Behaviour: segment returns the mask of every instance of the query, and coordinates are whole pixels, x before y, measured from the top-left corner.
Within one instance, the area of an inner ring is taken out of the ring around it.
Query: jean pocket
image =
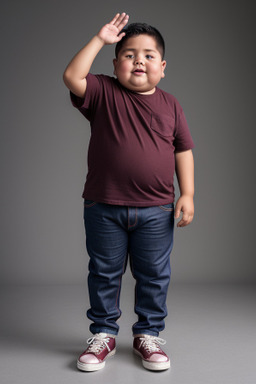
[[[171,115],[163,114],[158,114],[152,113],[151,118],[151,129],[153,130],[157,133],[162,136],[167,137],[173,136],[173,134],[175,126],[175,120]]]
[[[174,203],[170,203],[163,205],[157,207],[164,211],[172,212],[174,209]]]
[[[84,202],[84,206],[85,208],[89,208],[94,206],[98,203],[92,200],[89,200],[85,199]]]

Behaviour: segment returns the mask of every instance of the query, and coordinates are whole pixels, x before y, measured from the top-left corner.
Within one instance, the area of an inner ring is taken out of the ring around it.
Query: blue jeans
[[[173,203],[161,206],[145,207],[132,207],[111,205],[85,200],[84,205],[84,219],[86,234],[86,246],[90,258],[89,267],[88,283],[90,303],[91,308],[87,312],[88,318],[94,322],[89,326],[92,333],[104,332],[117,335],[119,328],[117,321],[121,314],[119,305],[122,276],[126,269],[128,257],[129,257],[132,274],[136,281],[135,292],[135,312],[138,316],[138,321],[132,326],[133,334],[146,334],[158,336],[165,326],[164,319],[167,315],[166,298],[171,275],[170,256],[173,244],[174,216],[174,207]]]

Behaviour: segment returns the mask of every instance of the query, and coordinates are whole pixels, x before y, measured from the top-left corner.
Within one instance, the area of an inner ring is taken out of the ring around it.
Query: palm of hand
[[[116,43],[121,40],[125,33],[120,33],[125,25],[127,24],[129,17],[126,13],[122,13],[120,16],[119,12],[112,20],[111,22],[102,27],[98,34],[98,36],[104,43],[105,44],[112,44]]]
[[[118,35],[119,33],[119,29],[114,25],[110,24],[106,24],[100,31],[99,33],[99,37],[106,43],[104,44],[113,44],[120,40],[119,39]]]

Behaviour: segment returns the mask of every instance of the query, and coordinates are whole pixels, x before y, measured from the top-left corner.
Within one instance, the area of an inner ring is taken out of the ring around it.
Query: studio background
[[[195,144],[195,216],[192,224],[184,228],[176,228],[171,259],[172,273],[165,330],[160,335],[168,342],[164,348],[171,359],[172,369],[156,374],[158,383],[189,384],[252,384],[256,383],[255,370],[256,319],[255,298],[256,279],[255,234],[255,76],[256,61],[255,5],[253,1],[209,0],[118,0],[99,1],[76,0],[10,0],[1,2],[0,25],[1,52],[0,175],[1,179],[0,198],[1,235],[0,262],[0,381],[4,384],[85,383],[155,383],[156,375],[143,368],[140,359],[132,354],[131,326],[137,319],[134,313],[134,281],[128,268],[123,280],[120,326],[116,356],[107,363],[104,370],[89,375],[77,371],[76,358],[85,349],[89,323],[85,312],[89,305],[86,280],[88,260],[85,245],[82,192],[87,171],[87,151],[90,134],[89,122],[70,104],[69,93],[61,77],[69,61],[116,12],[128,12],[131,22],[142,21],[156,26],[165,37],[167,68],[159,87],[176,96],[184,110]],[[106,46],[97,56],[91,72],[113,75],[114,46]]]
[[[253,283],[256,277],[256,262],[254,246],[255,194],[255,161],[254,157],[255,137],[255,6],[253,2],[196,0],[150,1],[67,1],[11,0],[2,4],[1,17],[1,194],[1,259],[0,278],[3,285],[86,284],[88,256],[85,249],[82,192],[87,170],[87,150],[90,133],[89,122],[70,104],[69,93],[62,80],[64,69],[76,52],[118,11],[130,14],[130,22],[141,21],[154,25],[160,30],[166,40],[166,76],[158,86],[177,97],[185,112],[195,144],[195,219],[189,227],[176,229],[174,248],[171,256],[172,282],[212,282]],[[91,69],[93,73],[113,74],[114,46],[107,46],[100,52]],[[129,269],[125,278],[133,284]],[[179,192],[176,184],[177,197]]]

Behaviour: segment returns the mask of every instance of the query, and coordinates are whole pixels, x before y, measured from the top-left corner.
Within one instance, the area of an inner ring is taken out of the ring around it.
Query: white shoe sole
[[[116,353],[116,349],[115,349],[109,353],[106,357],[104,361],[101,363],[84,363],[77,360],[77,368],[82,371],[92,372],[93,371],[97,371],[103,369],[105,365],[105,361],[110,357],[114,355]]]
[[[171,367],[170,360],[169,360],[165,362],[149,362],[143,359],[143,357],[140,352],[135,349],[133,349],[134,353],[142,358],[142,363],[144,367],[145,368],[149,370],[157,371],[170,369]]]

